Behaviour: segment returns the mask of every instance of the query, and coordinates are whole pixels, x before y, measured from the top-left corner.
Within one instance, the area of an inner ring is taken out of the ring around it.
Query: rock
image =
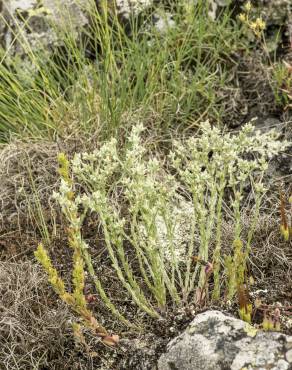
[[[291,0],[258,0],[257,4],[261,11],[262,15],[269,25],[277,25],[281,26],[285,24],[287,22],[287,18],[291,13],[292,9]]]
[[[238,370],[263,370],[267,369],[280,370],[287,370],[292,369],[291,352],[290,346],[292,342],[292,336],[287,336],[283,334],[275,332],[266,332],[256,331],[248,324],[241,320],[226,315],[218,311],[207,311],[197,316],[185,331],[179,336],[174,339],[168,344],[166,353],[161,356],[158,362],[158,370],[219,370],[223,369]]]
[[[137,15],[145,10],[152,5],[153,5],[153,0],[116,0],[117,9],[119,14],[123,17],[127,19],[130,17],[131,13],[135,15]]]
[[[172,14],[168,12],[165,12],[165,14],[160,14],[158,13],[154,15],[153,20],[155,27],[158,31],[162,34],[168,31],[170,29],[168,28],[173,28],[176,24],[174,20],[172,18]]]
[[[253,120],[253,124],[255,127],[255,129],[260,131],[263,133],[265,133],[273,129],[279,134],[283,134],[284,130],[285,132],[286,123],[281,121],[277,118],[272,116],[266,116],[268,117],[263,117],[257,118]]]
[[[286,352],[286,360],[290,363],[292,364],[292,349],[290,349],[290,350]]]
[[[73,0],[64,0],[61,2],[58,0],[8,0],[0,4],[0,11],[4,21],[0,29],[0,44],[13,55],[22,55],[27,53],[27,49],[33,50],[35,49],[39,50],[40,48],[45,50],[62,42],[58,37],[54,25],[68,24],[70,21],[70,26],[77,30],[88,23],[85,10],[86,0],[79,1],[77,6],[77,2]]]

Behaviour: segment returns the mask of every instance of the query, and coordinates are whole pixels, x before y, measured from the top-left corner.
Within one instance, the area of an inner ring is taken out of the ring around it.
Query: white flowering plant
[[[59,190],[55,195],[69,224],[71,246],[77,250],[103,302],[124,324],[131,325],[109,298],[99,276],[94,268],[87,243],[82,236],[83,221],[93,213],[97,215],[102,237],[114,270],[125,292],[138,307],[152,317],[157,318],[161,317],[170,303],[177,306],[188,304],[199,291],[201,299],[207,295],[209,276],[213,274],[212,298],[217,301],[221,295],[220,288],[224,284],[229,300],[233,297],[238,286],[244,283],[246,267],[251,248],[252,237],[259,214],[261,201],[264,194],[263,175],[268,167],[268,160],[290,144],[283,142],[278,142],[276,132],[260,133],[249,123],[237,133],[224,133],[217,127],[212,127],[207,121],[201,125],[199,134],[187,139],[173,142],[173,150],[163,159],[149,154],[142,139],[143,125],[138,125],[133,128],[124,151],[120,151],[116,140],[112,139],[91,153],[76,154],[71,162],[67,161],[60,168],[61,182]],[[250,185],[254,203],[248,236],[244,242],[242,239],[241,209],[246,184]],[[221,248],[222,232],[222,222],[227,209],[234,222],[234,242],[228,255],[222,256]],[[77,183],[82,186],[83,192],[77,195]]]

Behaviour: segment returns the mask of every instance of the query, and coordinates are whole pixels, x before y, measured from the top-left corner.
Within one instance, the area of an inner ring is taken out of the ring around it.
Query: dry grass
[[[108,350],[105,346],[101,344],[99,339],[88,334],[85,338],[89,344],[90,352],[80,345],[74,342],[71,324],[74,318],[65,305],[58,301],[52,290],[48,285],[47,278],[40,268],[31,262],[20,262],[16,263],[0,262],[0,370],[30,370],[34,369],[67,370],[112,369],[108,365],[115,361],[115,356],[112,350]]]
[[[0,344],[1,349],[0,354],[0,367],[4,369],[38,369],[48,365],[51,360],[50,368],[54,368],[55,359],[62,358],[70,341],[69,333],[68,329],[69,325],[68,321],[70,317],[66,307],[60,304],[52,303],[54,299],[48,290],[46,278],[39,268],[31,263],[17,263],[1,262],[0,267]]]
[[[253,275],[257,287],[261,286],[261,289],[269,288],[270,294],[272,291],[275,298],[284,291],[288,291],[289,286],[289,282],[292,278],[292,242],[285,242],[280,233],[280,217],[277,211],[273,214],[271,209],[266,214],[263,210],[257,223],[252,243],[252,247],[250,259],[250,269],[249,273]],[[224,238],[223,243],[224,247],[226,253],[232,244],[233,238],[233,222],[223,222]],[[247,235],[250,223],[250,218],[247,210],[243,218],[243,236]],[[292,304],[292,296],[291,301]]]
[[[142,337],[129,339],[122,339],[118,349],[108,348],[101,344],[98,338],[86,333],[87,348],[74,342],[71,327],[71,323],[74,319],[63,304],[57,301],[55,296],[47,283],[47,279],[39,267],[30,262],[15,263],[0,262],[0,370],[16,370],[46,369],[55,370],[124,369],[136,369],[148,362],[152,364],[145,368],[150,369],[156,357],[155,348],[166,340],[149,333]]]
[[[0,180],[1,186],[0,191],[1,211],[1,217],[2,229],[9,224],[9,231],[25,228],[31,223],[29,209],[33,210],[37,207],[36,203],[38,198],[41,204],[45,205],[48,210],[50,196],[56,184],[57,175],[56,170],[56,156],[60,149],[57,144],[47,143],[22,143],[17,141],[3,147],[0,153]]]

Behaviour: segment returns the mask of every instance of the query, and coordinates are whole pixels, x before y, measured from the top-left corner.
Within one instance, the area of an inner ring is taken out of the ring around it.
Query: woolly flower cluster
[[[157,215],[155,222],[158,232],[158,237],[157,244],[162,247],[164,253],[164,257],[166,261],[171,262],[173,257],[179,262],[184,262],[187,248],[186,247],[190,240],[190,229],[191,223],[189,222],[194,216],[194,212],[192,202],[186,200],[182,197],[179,196],[176,202],[174,202],[170,205],[170,216],[173,224],[173,228],[172,232],[173,236],[173,240],[169,240],[169,235],[168,231],[167,226],[163,217]],[[172,257],[171,247],[170,242],[174,243],[173,244],[174,250]]]
[[[78,177],[86,184],[90,186],[92,190],[97,190],[100,186],[104,187],[109,178],[113,175],[119,166],[119,158],[117,152],[117,144],[116,139],[113,139],[106,143],[99,149],[95,150],[91,153],[76,153],[72,162],[72,170],[74,174]]]
[[[220,192],[222,185],[225,187],[235,187],[243,183],[250,178],[253,174],[262,173],[267,170],[268,166],[267,160],[286,148],[288,143],[276,141],[278,135],[273,131],[264,134],[255,130],[251,124],[246,124],[238,134],[226,133],[222,135],[219,128],[211,128],[209,121],[201,124],[202,136],[189,138],[186,142],[174,142],[175,149],[170,155],[171,162],[178,172],[182,180],[190,188],[196,188],[198,193],[202,188],[210,188],[211,184]],[[257,190],[264,190],[260,184],[258,184]]]
[[[91,153],[76,154],[70,165],[74,181],[66,175],[62,179],[59,193],[55,195],[68,219],[74,222],[74,231],[81,229],[84,218],[91,212],[97,213],[107,249],[118,278],[140,308],[154,317],[158,315],[144,295],[137,276],[142,277],[148,289],[153,295],[160,309],[164,308],[169,294],[175,302],[179,302],[182,296],[185,301],[196,285],[200,287],[205,286],[205,265],[209,259],[210,244],[214,241],[215,247],[212,264],[214,268],[214,280],[216,296],[219,296],[220,251],[222,230],[223,204],[226,199],[226,188],[230,198],[229,211],[233,213],[235,223],[234,240],[241,240],[241,203],[245,184],[249,181],[255,199],[254,224],[258,215],[260,202],[264,189],[262,178],[268,166],[268,160],[288,146],[286,142],[278,142],[275,132],[264,133],[257,132],[251,124],[247,124],[237,133],[223,132],[217,127],[213,127],[207,122],[203,122],[197,136],[183,141],[174,141],[172,150],[164,160],[148,151],[142,139],[143,127],[140,123],[133,128],[124,151],[119,151],[117,142],[114,138]],[[197,256],[203,265],[193,269],[191,265],[193,256]],[[87,250],[86,243],[82,240],[80,231],[76,240]],[[74,182],[83,190],[81,195],[75,194]],[[66,173],[68,166],[64,159],[62,172]],[[242,255],[246,256],[250,249],[250,245],[245,245],[246,253]],[[253,226],[251,226],[250,239],[251,240]],[[135,261],[134,267],[129,261]],[[232,269],[230,276],[236,272]]]
[[[208,121],[201,124],[201,135],[190,138],[184,142],[175,140],[173,150],[169,155],[171,165],[177,172],[176,176],[167,174],[158,158],[147,156],[141,139],[141,135],[144,129],[141,123],[134,127],[129,138],[127,149],[123,157],[118,153],[117,142],[114,138],[91,153],[77,153],[72,161],[72,171],[79,181],[86,189],[86,194],[76,197],[75,203],[70,202],[65,195],[70,191],[68,185],[62,180],[59,193],[55,195],[61,205],[76,209],[81,203],[85,208],[98,213],[114,228],[122,234],[126,221],[119,213],[119,207],[111,196],[119,190],[128,201],[128,216],[130,222],[135,222],[136,230],[140,238],[147,239],[146,247],[155,249],[160,248],[163,257],[170,261],[170,243],[174,248],[175,258],[184,259],[185,244],[189,242],[190,236],[190,220],[195,217],[200,218],[207,216],[215,205],[219,194],[227,187],[234,189],[240,188],[252,176],[261,174],[268,168],[267,160],[286,147],[287,143],[276,141],[277,135],[273,132],[263,134],[255,130],[251,124],[245,125],[238,134],[227,133],[223,134],[218,127],[211,127]],[[194,205],[177,194],[178,186],[183,186],[193,197]],[[258,176],[258,181],[254,182],[255,190],[261,193],[265,190],[261,181],[261,176]],[[207,192],[208,196],[200,198],[200,194]]]

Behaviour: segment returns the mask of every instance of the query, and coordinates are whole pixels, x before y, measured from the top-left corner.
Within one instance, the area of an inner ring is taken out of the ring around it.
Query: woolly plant
[[[98,231],[103,240],[113,268],[125,293],[140,309],[154,318],[159,318],[171,303],[177,306],[188,304],[199,291],[202,299],[210,289],[208,279],[213,274],[212,298],[217,301],[221,295],[220,289],[224,284],[228,298],[232,299],[238,287],[244,283],[246,267],[251,248],[252,237],[259,214],[261,201],[264,193],[263,176],[268,167],[268,160],[289,144],[277,141],[276,132],[260,133],[249,123],[236,134],[222,131],[206,122],[201,125],[199,134],[186,140],[174,141],[172,150],[164,160],[150,153],[142,139],[143,125],[138,125],[131,130],[125,150],[119,151],[116,139],[112,139],[91,153],[77,153],[70,163],[63,154],[59,157],[61,181],[59,191],[55,194],[69,225],[69,243],[75,252],[73,272],[75,290],[72,297],[78,306],[83,307],[82,286],[77,276],[83,276],[83,268],[87,270],[101,299],[111,312],[127,325],[131,325],[110,299],[94,266],[89,250],[89,246],[82,236],[83,220],[92,214],[96,215],[100,226]],[[251,211],[249,232],[245,242],[242,237],[241,211],[245,187],[250,184],[254,207]],[[221,255],[222,221],[227,211],[234,221],[233,244],[228,255]],[[48,265],[47,256],[40,246],[36,255],[50,275],[52,267]],[[59,289],[54,280],[50,277],[51,282],[59,294],[64,297],[64,291]],[[194,255],[199,263],[194,266]]]

